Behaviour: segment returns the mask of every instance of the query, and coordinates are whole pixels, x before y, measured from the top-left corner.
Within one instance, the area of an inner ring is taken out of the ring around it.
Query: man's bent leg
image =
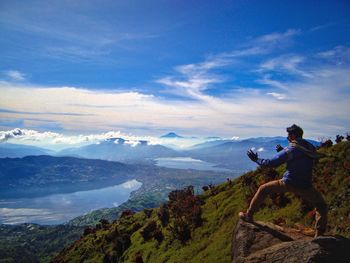
[[[259,209],[264,200],[268,194],[285,192],[289,190],[288,189],[284,182],[281,180],[275,180],[262,185],[261,185],[256,193],[250,203],[250,205],[247,211],[247,216],[252,217],[255,212]]]
[[[327,217],[328,209],[326,204],[324,203],[326,202],[322,202],[315,205],[316,209],[316,221],[315,226],[316,230],[315,237],[324,235],[327,225]]]
[[[326,230],[327,222],[327,217],[328,209],[326,204],[322,196],[315,188],[311,187],[312,188],[300,190],[299,194],[301,198],[308,202],[313,206],[316,208],[316,225],[315,223],[316,232],[315,236],[319,236],[323,235]]]

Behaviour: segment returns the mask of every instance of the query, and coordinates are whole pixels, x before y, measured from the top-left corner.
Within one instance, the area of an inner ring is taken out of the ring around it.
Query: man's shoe
[[[315,233],[314,238],[321,237],[319,236],[324,236],[325,231],[316,230]]]
[[[245,212],[239,212],[238,217],[243,220],[247,222],[253,222],[253,217],[247,213]]]

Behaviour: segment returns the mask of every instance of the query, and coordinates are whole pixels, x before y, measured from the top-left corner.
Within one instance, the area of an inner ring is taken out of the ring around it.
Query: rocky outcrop
[[[239,219],[232,237],[232,255],[233,263],[281,262],[286,263],[313,262],[317,263],[334,262],[350,262],[350,239],[342,237],[325,236],[316,238],[313,238],[304,234],[299,230],[289,228],[285,228],[269,223],[259,222],[249,223]]]

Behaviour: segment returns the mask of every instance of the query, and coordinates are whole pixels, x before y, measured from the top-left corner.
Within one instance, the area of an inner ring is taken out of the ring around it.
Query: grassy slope
[[[202,210],[203,225],[195,229],[191,234],[192,238],[184,244],[172,237],[168,227],[162,227],[157,216],[158,209],[154,209],[149,218],[143,211],[129,218],[124,218],[114,222],[104,230],[99,230],[94,234],[90,234],[81,239],[65,250],[56,258],[56,262],[78,262],[83,259],[87,262],[101,262],[105,259],[112,256],[122,262],[135,262],[135,255],[140,252],[145,262],[231,262],[231,235],[237,220],[238,211],[246,209],[250,198],[260,184],[267,180],[266,175],[272,171],[259,169],[248,173],[233,181],[233,186],[226,183],[216,186],[216,195],[209,191],[200,197],[203,201]],[[350,206],[348,201],[350,197],[350,142],[344,142],[327,149],[321,149],[320,151],[333,156],[321,158],[315,169],[314,180],[315,187],[322,192],[330,209],[328,234],[340,234],[350,238]],[[274,222],[291,226],[302,226],[306,229],[314,224],[310,212],[310,208],[305,207],[300,200],[291,194],[287,194],[283,197],[284,202],[277,203],[276,198],[266,200],[263,208],[256,214],[255,219]],[[164,236],[164,240],[160,243],[154,239],[145,241],[141,234],[144,226],[152,220],[156,221]],[[124,235],[130,236],[131,244],[122,254],[116,252],[116,240]],[[285,167],[278,168],[279,177],[283,174]],[[248,181],[247,187],[243,184]]]

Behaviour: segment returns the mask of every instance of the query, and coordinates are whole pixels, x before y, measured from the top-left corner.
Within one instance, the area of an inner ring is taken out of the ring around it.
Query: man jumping
[[[258,158],[258,154],[250,150],[247,153],[248,157],[262,167],[277,167],[283,163],[287,163],[287,169],[281,180],[275,180],[261,185],[251,201],[248,210],[245,212],[240,212],[239,217],[245,221],[252,222],[254,213],[259,209],[265,198],[269,194],[276,193],[291,192],[298,195],[307,202],[316,208],[316,228],[315,237],[323,235],[326,229],[327,221],[327,206],[322,196],[312,185],[312,171],[314,163],[314,160],[317,156],[316,151],[314,146],[302,138],[303,134],[302,128],[294,124],[292,126],[287,128],[289,147],[283,148],[279,145],[275,146],[278,154],[271,159],[264,159]]]

